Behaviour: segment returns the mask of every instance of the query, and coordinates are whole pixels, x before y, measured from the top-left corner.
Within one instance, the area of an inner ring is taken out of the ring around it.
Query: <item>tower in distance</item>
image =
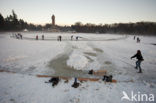
[[[52,26],[55,26],[55,15],[52,15]]]

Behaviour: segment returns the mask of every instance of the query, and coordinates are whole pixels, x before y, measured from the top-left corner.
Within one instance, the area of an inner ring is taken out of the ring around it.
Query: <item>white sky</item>
[[[52,14],[54,14],[56,18],[56,24],[59,25],[69,25],[73,24],[78,21],[79,21],[85,24],[85,23],[104,24],[112,23],[127,22],[149,21],[151,21],[156,22],[156,0],[0,0],[0,13],[5,17],[11,14],[11,10],[14,9],[15,13],[19,16],[17,17],[23,19],[26,21],[30,23],[39,24],[51,23],[51,18]]]

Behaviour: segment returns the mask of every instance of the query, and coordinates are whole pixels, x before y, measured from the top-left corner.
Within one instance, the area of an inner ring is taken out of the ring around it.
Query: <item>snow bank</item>
[[[72,66],[70,67],[74,67],[74,69],[81,70],[85,70],[86,65],[87,67],[88,61],[88,60],[81,52],[77,51],[73,51],[68,60],[67,61],[67,65]]]
[[[103,81],[95,82],[83,82],[78,88],[74,88],[70,86],[74,83],[74,78],[73,78],[67,83],[63,80],[60,81],[57,86],[53,87],[52,87],[51,83],[43,83],[51,78],[38,78],[33,76],[17,74],[5,73],[0,73],[0,84],[1,82],[0,89],[0,102],[3,103],[54,103],[109,103],[131,103],[131,101],[125,100],[121,101],[121,97],[123,96],[122,92],[124,91],[130,95],[131,91],[134,91],[134,93],[141,92],[139,93],[149,94],[154,93],[152,94],[156,95],[156,89],[143,84],[144,83],[136,83],[128,82],[130,83],[125,82],[115,83],[104,83]],[[135,88],[138,87],[140,88]]]

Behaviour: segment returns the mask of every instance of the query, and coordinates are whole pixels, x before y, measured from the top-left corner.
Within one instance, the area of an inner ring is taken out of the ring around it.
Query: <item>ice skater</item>
[[[139,67],[139,72],[137,73],[142,73],[141,63],[144,59],[143,58],[140,50],[137,50],[137,52],[133,57],[132,55],[131,59],[136,57],[137,59],[136,63],[136,67],[134,68],[138,69]]]
[[[21,40],[23,38],[22,34],[19,34]]]
[[[62,36],[58,37],[60,38],[60,41],[62,41]]]
[[[44,40],[44,35],[42,35],[42,40]]]
[[[19,38],[18,34],[15,34],[17,40],[18,38],[19,40]]]
[[[136,36],[135,35],[133,39],[135,40]]]
[[[76,40],[77,42],[79,37],[77,36],[76,36]]]
[[[57,39],[59,41],[63,40],[62,39],[62,36],[58,36]]]
[[[140,43],[140,39],[141,38],[137,37],[137,43]]]
[[[36,35],[36,40],[38,40],[38,35]]]
[[[73,34],[71,37],[71,40],[73,40]]]

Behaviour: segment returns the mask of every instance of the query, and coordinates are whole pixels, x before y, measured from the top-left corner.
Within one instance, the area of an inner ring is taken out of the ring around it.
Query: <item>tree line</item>
[[[17,31],[26,29],[33,30],[41,30],[42,26],[40,25],[35,25],[30,23],[29,25],[26,21],[25,21],[22,19],[18,19],[17,14],[13,11],[15,10],[12,10],[12,14],[8,16],[5,18],[3,17],[1,13],[0,14],[0,31]]]
[[[83,24],[80,22],[76,22],[75,24],[71,26],[76,32],[94,33],[115,33],[126,34],[124,33],[129,34],[139,34],[137,35],[149,34],[156,35],[156,22],[144,22],[128,23],[119,23],[109,24],[101,25],[103,24],[98,25],[92,24],[91,23]]]
[[[68,26],[60,26],[56,25],[55,28],[59,29],[60,31],[64,31],[64,32],[68,31],[72,31],[86,33],[110,33],[131,34],[151,34],[156,35],[156,22],[145,22],[127,23],[122,23],[106,24],[102,25],[102,24],[97,25],[89,23],[84,24],[80,22],[76,22],[74,25]],[[48,23],[43,26],[44,25],[35,25],[31,23],[28,23],[22,19],[18,19],[17,14],[12,9],[12,14],[4,18],[2,14],[0,12],[0,31],[18,31],[26,29],[30,31],[47,31],[52,28],[52,26],[49,22],[49,25]]]

